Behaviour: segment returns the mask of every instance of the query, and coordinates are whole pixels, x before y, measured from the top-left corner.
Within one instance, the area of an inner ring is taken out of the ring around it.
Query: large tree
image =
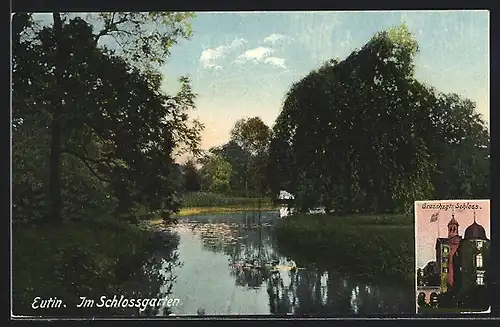
[[[265,179],[264,178],[266,170],[267,156],[269,145],[271,138],[271,129],[264,123],[260,117],[253,117],[251,118],[244,118],[237,121],[231,131],[231,137],[230,141],[240,147],[246,153],[243,157],[244,177],[245,192],[247,196],[249,191],[256,192],[260,195],[263,191]]]
[[[40,151],[51,153],[47,168],[50,178],[41,178],[42,184],[49,185],[45,190],[50,196],[50,212],[45,213],[54,221],[60,221],[63,204],[62,189],[65,178],[61,170],[82,169],[108,191],[120,203],[116,208],[123,212],[129,212],[138,204],[160,209],[177,210],[172,172],[175,168],[172,158],[173,151],[186,147],[193,152],[197,151],[202,125],[189,123],[188,111],[194,107],[194,95],[187,78],[180,78],[181,88],[176,96],[167,96],[160,91],[161,75],[155,71],[155,63],[160,65],[178,36],[188,36],[189,30],[185,15],[128,13],[112,14],[96,14],[86,19],[53,13],[54,24],[35,28],[29,15],[15,15],[13,23],[13,97],[14,149],[19,148],[31,125],[36,132]],[[99,45],[99,38],[112,34],[121,46],[117,51]],[[159,32],[161,28],[153,29],[147,34],[140,32],[152,23],[167,27],[169,31]],[[30,159],[19,158],[19,169],[26,169],[25,163]],[[139,58],[132,54],[140,46],[144,54]],[[95,20],[104,20],[100,30],[95,29]],[[128,43],[122,43],[129,35]],[[30,149],[27,154],[36,153]]]
[[[481,150],[490,139],[479,117],[473,114],[474,104],[456,97],[441,96],[433,89],[417,81],[414,72],[414,60],[419,46],[405,25],[376,34],[360,51],[355,51],[343,61],[331,60],[309,74],[291,87],[284,101],[282,110],[273,128],[273,137],[270,147],[270,175],[274,192],[284,188],[296,195],[297,206],[304,210],[318,204],[339,212],[385,212],[400,211],[411,207],[414,200],[434,197],[437,180],[442,179],[443,173],[436,174],[436,167],[443,167],[443,154],[438,151],[450,146],[457,138],[467,134],[460,143],[465,144],[465,139],[474,140],[470,145],[477,151],[481,151],[481,163],[474,166],[485,173],[487,150]],[[448,114],[453,111],[453,123],[445,130],[443,125]],[[460,134],[458,126],[463,126],[467,132]]]

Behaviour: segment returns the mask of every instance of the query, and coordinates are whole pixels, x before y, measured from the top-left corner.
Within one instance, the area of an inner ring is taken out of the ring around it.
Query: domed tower
[[[485,230],[483,227],[476,222],[476,215],[474,211],[474,220],[472,224],[466,229],[464,235],[464,239],[477,241],[480,243],[483,241],[488,241]]]
[[[460,266],[460,272],[455,281],[460,288],[459,292],[463,303],[468,303],[471,305],[487,300],[486,292],[488,265],[488,260],[490,240],[487,237],[484,227],[477,223],[476,218],[476,214],[474,211],[473,216],[473,223],[465,229],[463,240],[460,243],[456,256]]]

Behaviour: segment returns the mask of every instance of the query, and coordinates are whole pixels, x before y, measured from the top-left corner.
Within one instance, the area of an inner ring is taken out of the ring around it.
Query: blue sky
[[[191,77],[194,89],[198,94],[197,109],[194,113],[206,126],[203,136],[203,147],[207,148],[226,142],[231,128],[237,120],[243,117],[260,116],[270,127],[278,115],[285,94],[290,85],[327,60],[334,57],[344,59],[356,48],[360,48],[377,32],[405,22],[418,41],[421,50],[416,59],[416,73],[418,78],[444,92],[454,92],[471,99],[477,103],[477,108],[489,125],[489,13],[485,11],[460,11],[400,12],[284,12],[198,13],[192,23],[194,32],[190,41],[183,41],[173,49],[171,57],[162,70],[166,77],[165,90],[171,91],[176,89],[175,78],[185,74]]]
[[[260,116],[270,127],[278,115],[286,92],[292,83],[300,79],[327,60],[336,57],[343,60],[356,48],[360,48],[377,32],[405,23],[416,38],[421,49],[416,59],[416,73],[419,80],[434,86],[440,91],[457,93],[476,102],[478,110],[489,125],[489,13],[485,11],[343,12],[320,12],[250,12],[198,13],[192,21],[194,35],[190,40],[183,40],[172,49],[171,56],[162,69],[165,79],[163,89],[168,92],[174,92],[178,87],[177,79],[184,74],[190,76],[194,90],[198,94],[197,111],[190,113],[206,125],[201,143],[204,149],[227,142],[232,127],[239,118]],[[49,15],[42,14],[39,18],[52,20]]]

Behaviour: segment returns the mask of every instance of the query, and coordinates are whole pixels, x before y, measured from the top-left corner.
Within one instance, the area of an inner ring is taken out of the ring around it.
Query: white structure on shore
[[[281,190],[278,199],[281,200],[291,200],[295,199],[294,195],[284,190]]]
[[[282,218],[290,215],[294,213],[294,208],[290,208],[286,205],[282,205],[280,209],[280,218]],[[279,195],[278,198],[280,200],[293,200],[295,199],[294,195],[284,190],[281,190]],[[316,208],[310,209],[308,213],[306,214],[325,214],[325,208],[323,207],[318,207]]]

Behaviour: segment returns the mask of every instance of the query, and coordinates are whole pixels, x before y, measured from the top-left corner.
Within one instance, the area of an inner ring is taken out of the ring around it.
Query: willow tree
[[[413,200],[428,198],[434,196],[435,172],[438,154],[431,142],[451,136],[438,133],[435,120],[441,113],[436,110],[439,98],[435,90],[416,81],[414,59],[418,52],[418,45],[406,25],[376,34],[360,51],[355,51],[343,61],[331,60],[293,85],[287,94],[280,114],[276,122],[270,149],[271,160],[270,168],[272,172],[274,189],[284,188],[296,195],[298,208],[305,210],[315,205],[325,205],[327,209],[345,213],[361,211],[368,212],[391,212],[411,208]]]

